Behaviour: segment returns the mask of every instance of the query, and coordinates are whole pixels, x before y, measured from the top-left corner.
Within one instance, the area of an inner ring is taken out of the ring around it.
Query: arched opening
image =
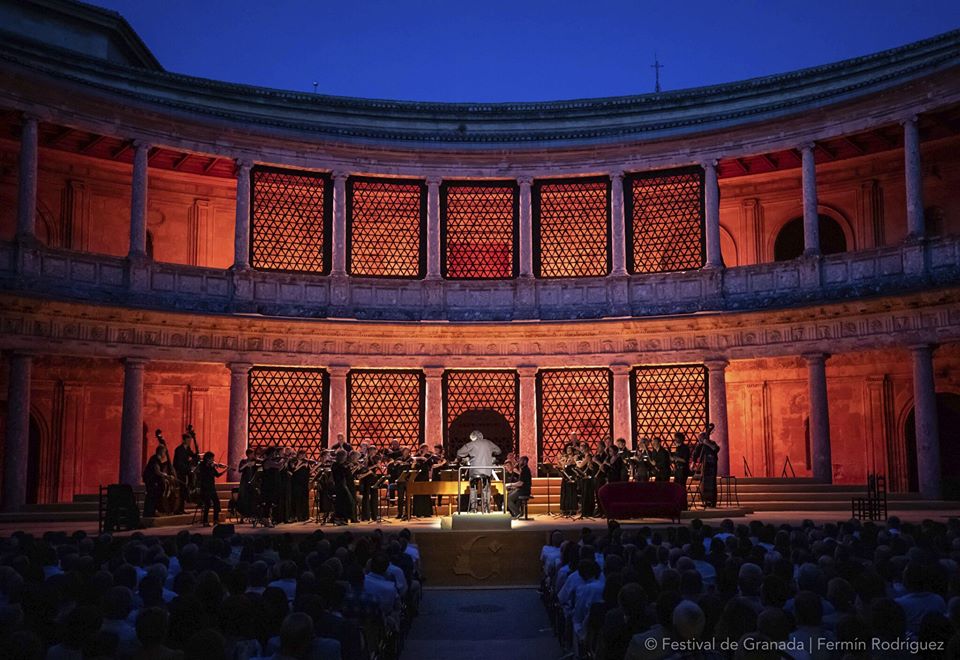
[[[789,221],[782,227],[777,236],[774,245],[774,260],[778,262],[791,260],[802,256],[804,251],[803,217],[798,217]],[[820,249],[823,255],[835,254],[845,252],[847,248],[846,238],[842,228],[833,218],[820,214],[819,219],[819,227]]]
[[[148,258],[152,260],[154,257],[154,238],[153,233],[149,230],[147,230],[145,236],[145,253]]]
[[[960,500],[960,395],[952,393],[940,393],[936,395],[937,405],[941,470],[941,486],[943,499]],[[916,453],[915,411],[912,407],[904,422],[904,435],[906,447],[907,472],[909,490],[915,493],[918,489],[918,473]]]
[[[41,476],[41,446],[42,442],[40,426],[35,416],[31,414],[29,418],[27,464],[26,503],[31,504],[37,504],[40,500]]]
[[[485,438],[495,443],[501,450],[500,461],[504,459],[507,454],[514,451],[512,427],[506,418],[496,410],[488,409],[475,409],[464,412],[453,421],[448,430],[446,452],[448,458],[452,458],[456,453],[469,439],[469,435],[474,429],[482,432]]]

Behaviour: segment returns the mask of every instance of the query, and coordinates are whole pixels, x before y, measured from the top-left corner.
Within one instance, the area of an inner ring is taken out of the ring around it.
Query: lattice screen
[[[513,433],[512,450],[517,452],[519,444],[518,424],[517,419],[519,400],[519,380],[516,372],[507,370],[449,370],[443,374],[443,384],[445,411],[445,432],[461,414],[469,411],[484,410],[493,410],[502,415],[509,423]]]
[[[414,278],[422,276],[425,272],[426,214],[426,185],[420,181],[352,177],[347,181],[348,261],[350,274],[360,276]]]
[[[443,249],[443,272],[445,277],[453,279],[490,279],[515,277],[518,258],[518,191],[514,182],[444,182],[440,189],[440,200]]]
[[[379,370],[351,370],[348,375],[348,441],[354,446],[364,442],[383,447],[396,438],[402,446],[415,447],[423,442],[424,377],[420,371]]]
[[[249,372],[248,385],[248,443],[251,447],[275,445],[304,449],[310,458],[319,458],[322,449],[327,443],[327,401],[328,375],[324,369],[294,369],[254,368]]]
[[[672,365],[665,366],[635,367],[632,372],[631,379],[633,426],[636,439],[659,437],[663,440],[672,443],[674,432],[684,432],[688,441],[695,440],[701,432],[705,431],[708,421],[708,400],[707,369],[702,365]]]
[[[329,176],[318,173],[257,167],[251,171],[251,263],[253,267],[263,269],[323,273],[329,272],[330,256],[330,237],[332,217],[332,183]]]
[[[626,177],[624,186],[628,269],[634,273],[665,272],[698,269],[703,266],[705,256],[704,243],[704,188],[703,169],[697,167],[669,171],[635,174]]]
[[[535,266],[540,277],[582,277],[607,275],[610,268],[609,234],[610,182],[608,178],[554,181],[534,181],[532,193]]]
[[[553,462],[574,433],[595,449],[600,439],[612,439],[612,375],[609,369],[591,369],[542,370],[537,373],[538,408],[540,419],[538,434],[538,449],[541,462]]]

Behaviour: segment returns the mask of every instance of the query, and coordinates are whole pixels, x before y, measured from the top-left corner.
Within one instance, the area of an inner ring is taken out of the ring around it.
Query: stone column
[[[613,439],[624,438],[628,447],[633,447],[634,443],[631,432],[632,423],[631,416],[630,364],[614,364],[610,367],[613,374]]]
[[[424,425],[424,441],[431,446],[438,444],[443,444],[444,431],[442,377],[445,368],[439,366],[428,366],[423,369],[425,376],[425,402]]]
[[[237,482],[240,478],[240,473],[237,467],[240,461],[244,458],[248,443],[248,381],[249,371],[252,365],[248,363],[229,363],[230,373],[229,418],[228,437],[228,481]]]
[[[832,466],[827,385],[825,367],[826,360],[829,356],[823,353],[809,353],[802,355],[808,364],[808,382],[810,406],[809,419],[809,424],[813,470],[813,479],[825,483],[832,483]]]
[[[821,252],[820,247],[817,190],[814,151],[815,145],[812,143],[801,146],[802,166],[802,191],[804,234],[804,256],[819,256]]]
[[[525,455],[529,457],[530,468],[534,476],[538,475],[540,458],[537,451],[537,413],[536,380],[537,367],[532,366],[520,366],[518,370],[520,389],[519,397],[520,401],[520,406],[518,418],[519,424],[519,441],[520,455]]]
[[[704,176],[705,247],[706,251],[704,268],[720,268],[724,266],[722,257],[720,241],[720,215],[719,210],[720,194],[718,181],[717,160],[703,162]]]
[[[938,416],[933,365],[933,346],[927,344],[911,346],[913,369],[914,407],[919,491],[922,497],[930,499],[939,499],[941,495],[941,471]]]
[[[128,257],[133,260],[146,258],[146,233],[148,198],[148,165],[149,145],[137,140],[134,144],[134,155],[131,200],[130,241]]]
[[[18,511],[26,502],[27,474],[29,443],[30,398],[32,358],[29,354],[13,353],[10,357],[7,402],[7,415],[4,454],[3,493],[3,510],[7,512]]]
[[[38,164],[38,121],[35,117],[24,115],[22,124],[19,163],[18,200],[16,236],[18,240],[28,242],[33,241],[36,237],[36,216],[37,194]]]
[[[143,440],[144,373],[147,360],[140,358],[125,358],[123,362],[124,366],[124,377],[121,428],[119,482],[135,486],[140,483],[143,464],[142,450]]]
[[[233,268],[237,270],[244,270],[250,267],[250,253],[251,249],[250,234],[251,212],[251,172],[252,166],[249,161],[237,161],[236,166],[237,172],[236,197],[234,261]]]
[[[520,277],[534,277],[533,262],[533,249],[532,200],[531,195],[532,179],[528,177],[522,177],[518,179],[519,193],[519,219]]]
[[[333,211],[331,245],[331,275],[342,277],[346,275],[346,234],[347,230],[346,215],[346,183],[348,176],[347,172],[336,171],[332,173],[333,181]]]
[[[727,360],[720,358],[705,360],[705,365],[708,369],[709,411],[710,422],[715,426],[712,437],[720,448],[718,459],[718,475],[723,476],[730,475],[730,459],[725,374],[725,370],[728,364]]]
[[[439,191],[441,179],[437,177],[428,177],[427,182],[427,243],[426,247],[427,259],[427,279],[441,279],[441,256],[440,203]]]
[[[615,276],[626,276],[626,247],[628,238],[626,234],[624,201],[623,172],[615,172],[610,174],[611,184],[611,259],[612,267],[611,274]]]
[[[922,167],[918,118],[914,116],[903,122],[906,205],[907,221],[907,240],[917,240],[925,237],[925,226],[923,192]]]
[[[343,365],[332,365],[327,368],[329,375],[329,419],[328,446],[332,446],[341,435],[346,441],[347,433],[347,376],[349,368]]]

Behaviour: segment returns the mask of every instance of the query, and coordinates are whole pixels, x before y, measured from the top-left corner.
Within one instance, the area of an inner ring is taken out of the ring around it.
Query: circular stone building
[[[721,474],[863,484],[872,472],[886,475],[890,489],[937,499],[960,491],[960,31],[831,65],[724,85],[636,96],[535,103],[446,104],[346,98],[251,87],[166,72],[120,15],[70,1],[0,2],[0,332],[4,509],[67,501],[109,482],[137,483],[157,427],[173,439],[192,422],[202,445],[234,468],[247,446],[278,442],[316,452],[336,440],[456,445],[465,427],[483,427],[537,464],[548,463],[572,433],[589,440],[697,434],[711,421],[722,447]]]

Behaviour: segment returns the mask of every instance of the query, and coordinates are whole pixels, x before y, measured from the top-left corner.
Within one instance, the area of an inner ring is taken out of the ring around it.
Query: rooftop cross
[[[664,67],[659,61],[655,51],[655,58],[654,63],[649,66],[655,69],[655,92],[657,93],[661,92],[660,73],[660,69]]]

